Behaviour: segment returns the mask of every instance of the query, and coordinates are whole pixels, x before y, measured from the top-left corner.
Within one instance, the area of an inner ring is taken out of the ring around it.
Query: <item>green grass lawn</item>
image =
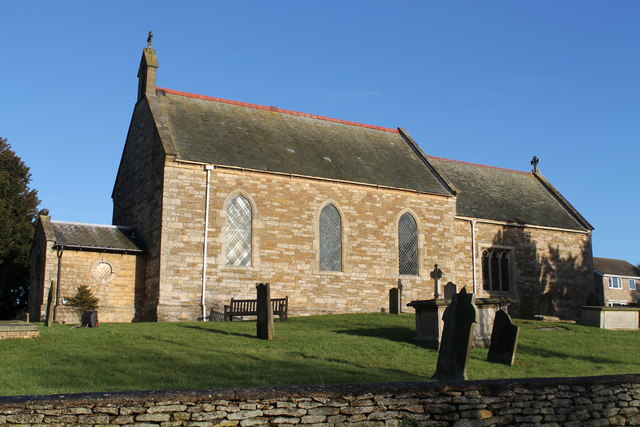
[[[57,325],[50,328],[40,327],[41,337],[37,339],[0,341],[0,395],[40,394],[155,389],[198,389],[239,386],[324,384],[408,381],[429,381],[436,367],[437,352],[413,345],[414,317],[411,313],[398,316],[384,314],[351,314],[292,318],[287,322],[276,322],[274,341],[255,339],[256,324],[251,322],[101,324],[99,328],[91,329]],[[640,372],[640,331],[608,331],[575,325],[519,320],[521,331],[515,367],[486,363],[487,349],[473,349],[468,371],[470,379],[602,375]]]

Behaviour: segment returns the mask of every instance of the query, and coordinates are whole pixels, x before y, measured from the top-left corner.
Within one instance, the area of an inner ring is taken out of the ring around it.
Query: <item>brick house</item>
[[[609,306],[615,306],[636,305],[640,300],[640,294],[637,288],[640,286],[640,269],[634,266],[630,263],[624,260],[594,257],[594,269],[595,291],[599,299],[598,305]]]
[[[120,318],[164,321],[193,320],[219,313],[231,297],[255,297],[255,282],[271,282],[273,297],[289,296],[291,315],[349,312],[378,312],[388,307],[389,289],[402,284],[404,301],[433,298],[435,288],[429,273],[437,262],[442,270],[444,283],[451,281],[483,297],[510,296],[520,301],[511,307],[515,315],[550,314],[575,318],[592,288],[591,226],[538,171],[522,172],[438,158],[425,154],[404,128],[392,129],[156,87],[157,57],[151,45],[144,49],[139,71],[138,96],[113,190],[113,223],[136,230],[136,246],[145,250],[135,255],[141,273],[130,287],[135,313]],[[32,282],[35,294],[31,307],[32,317],[43,312],[46,272]],[[53,258],[55,242],[37,246],[41,258]],[[60,294],[71,291],[64,275],[60,279]]]

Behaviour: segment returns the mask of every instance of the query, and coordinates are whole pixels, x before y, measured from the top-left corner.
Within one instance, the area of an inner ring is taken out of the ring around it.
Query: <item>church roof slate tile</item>
[[[501,221],[512,223],[579,230],[593,229],[557,191],[544,185],[543,180],[532,173],[476,164],[430,156],[428,160],[434,167],[457,191],[457,215],[465,217]]]
[[[450,195],[451,193],[397,130],[275,108],[219,99],[158,88],[156,97],[163,115],[161,119],[170,131],[179,159],[259,170],[398,188],[434,194]]]
[[[46,237],[55,241],[57,245],[68,248],[74,248],[90,250],[98,250],[122,252],[141,252],[140,246],[135,236],[134,227],[128,227],[108,225],[101,225],[59,221],[51,221],[51,229],[54,235]]]

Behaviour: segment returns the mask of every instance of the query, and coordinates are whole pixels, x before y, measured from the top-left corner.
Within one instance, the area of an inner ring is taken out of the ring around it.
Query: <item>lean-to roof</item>
[[[124,252],[141,252],[133,227],[125,227],[109,225],[100,225],[59,221],[51,221],[51,230],[54,236],[47,236],[47,240],[54,240],[59,247],[93,250]]]

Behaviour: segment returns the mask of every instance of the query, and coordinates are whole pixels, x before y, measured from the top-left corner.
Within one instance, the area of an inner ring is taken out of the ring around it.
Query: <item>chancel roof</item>
[[[48,239],[55,240],[56,244],[63,247],[70,248],[124,252],[142,252],[136,238],[134,227],[126,227],[107,225],[100,225],[59,221],[51,221],[51,230],[54,236],[47,236]]]
[[[630,263],[624,260],[595,257],[593,259],[594,269],[603,274],[604,275],[624,276],[633,277],[640,277],[640,269],[634,266]]]
[[[168,129],[178,159],[319,178],[369,184],[436,194],[451,195],[450,191],[432,171],[413,145],[398,130],[350,122],[281,109],[219,99],[158,88],[156,92],[163,127]]]
[[[428,156],[428,160],[443,177],[450,184],[457,190],[457,215],[471,218],[486,219],[522,224],[579,230],[593,229],[590,225],[541,175]]]

